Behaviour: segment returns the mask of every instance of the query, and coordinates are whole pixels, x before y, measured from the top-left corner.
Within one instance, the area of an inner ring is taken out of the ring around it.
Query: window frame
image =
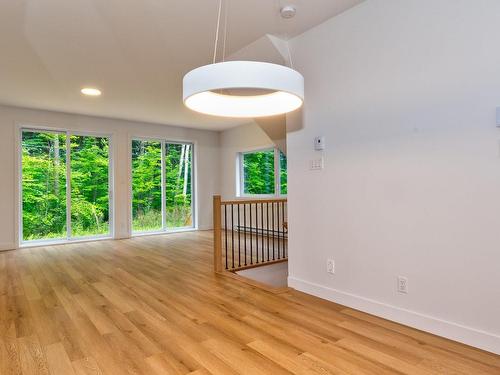
[[[274,146],[266,147],[248,150],[238,152],[236,160],[237,164],[237,187],[236,196],[242,198],[286,198],[288,194],[281,194],[281,180],[280,151],[278,147]],[[243,162],[245,154],[251,154],[259,152],[265,152],[268,151],[274,151],[274,182],[275,190],[274,194],[248,194],[244,192],[245,183],[244,178],[245,177],[244,170]]]
[[[17,166],[17,189],[18,209],[16,221],[18,237],[18,247],[32,247],[56,244],[74,243],[101,240],[112,239],[115,235],[114,214],[115,210],[114,201],[114,161],[113,134],[90,131],[75,131],[64,128],[55,128],[48,126],[42,126],[23,124],[17,124],[17,133],[18,141],[16,142]],[[54,238],[31,240],[24,240],[23,214],[24,210],[23,199],[23,176],[22,149],[23,132],[33,132],[57,134],[64,134],[66,137],[66,155],[65,159],[66,167],[66,237]],[[105,234],[89,236],[72,236],[71,210],[72,206],[71,195],[71,136],[83,136],[107,138],[109,147],[108,154],[108,177],[109,219],[109,232]]]
[[[132,237],[182,232],[198,230],[197,209],[196,168],[196,142],[192,141],[174,140],[158,137],[133,136],[129,138],[128,146],[129,158],[129,195],[130,209],[129,232]],[[132,158],[132,141],[157,142],[161,144],[161,181],[162,183],[161,190],[162,226],[161,230],[139,231],[134,231],[133,226],[133,186],[132,181],[133,177]],[[165,170],[166,144],[171,144],[190,145],[192,158],[191,163],[191,171],[190,175],[191,181],[191,203],[192,225],[190,226],[172,228],[167,226],[166,207],[166,175]]]

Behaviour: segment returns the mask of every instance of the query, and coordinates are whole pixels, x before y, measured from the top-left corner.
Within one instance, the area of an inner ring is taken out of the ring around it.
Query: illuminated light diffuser
[[[210,115],[226,117],[241,117],[248,118],[278,115],[294,111],[302,106],[304,98],[304,79],[302,75],[293,69],[280,65],[262,62],[248,61],[230,61],[203,66],[193,70],[186,74],[183,81],[183,97],[185,105],[194,111]],[[249,93],[244,96],[240,93]]]
[[[99,96],[102,94],[100,90],[95,88],[90,88],[89,87],[81,89],[81,93],[87,96]]]

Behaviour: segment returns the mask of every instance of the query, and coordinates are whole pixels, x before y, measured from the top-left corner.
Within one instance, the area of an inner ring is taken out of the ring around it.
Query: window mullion
[[[166,148],[165,141],[161,141],[161,199],[162,221],[162,230],[166,232],[166,177],[166,173],[165,169],[166,163],[165,159],[166,157]]]
[[[244,197],[245,193],[244,166],[243,167],[244,159],[244,155],[245,154],[241,153],[238,155],[239,161],[238,159],[239,167],[239,195]]]
[[[70,240],[72,238],[71,207],[71,141],[69,132],[65,132],[66,136],[66,220],[67,240]]]
[[[274,164],[275,184],[275,195],[278,196],[281,194],[281,185],[280,164],[280,156],[279,149],[275,146],[274,153]]]

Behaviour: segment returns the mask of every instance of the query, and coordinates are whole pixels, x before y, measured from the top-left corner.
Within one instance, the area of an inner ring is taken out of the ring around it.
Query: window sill
[[[19,248],[31,248],[49,246],[58,245],[71,244],[91,242],[98,241],[109,240],[113,240],[113,236],[99,236],[97,237],[79,238],[70,240],[66,239],[58,240],[40,240],[30,241],[24,242],[19,245]]]
[[[185,227],[183,228],[178,228],[170,230],[164,230],[153,231],[143,232],[132,232],[132,237],[155,236],[153,235],[164,235],[178,233],[196,231],[199,229],[195,227]]]

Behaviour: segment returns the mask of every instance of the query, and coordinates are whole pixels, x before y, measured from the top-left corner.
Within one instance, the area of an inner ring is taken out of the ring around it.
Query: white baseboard
[[[198,230],[203,231],[213,230],[213,227],[210,225],[199,225],[198,228]]]
[[[288,286],[302,292],[309,294],[361,311],[424,331],[491,352],[496,354],[500,354],[500,336],[473,328],[440,319],[413,311],[380,302],[367,298],[337,290],[290,276],[288,279]]]
[[[0,251],[14,250],[18,247],[14,244],[2,243],[0,243]]]

